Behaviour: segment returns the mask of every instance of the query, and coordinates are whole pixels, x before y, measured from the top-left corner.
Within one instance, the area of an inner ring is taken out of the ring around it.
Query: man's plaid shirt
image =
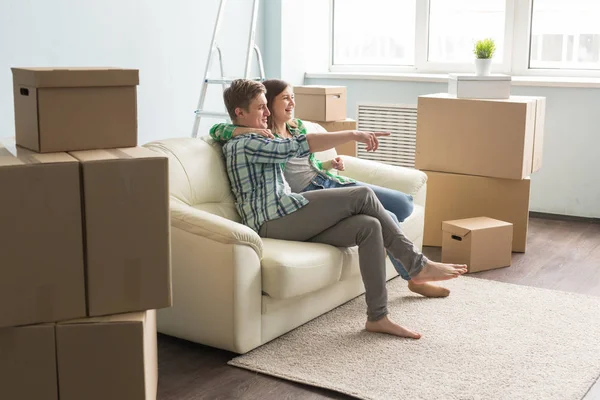
[[[268,139],[262,136],[254,134],[247,134],[232,138],[223,145],[223,152],[225,156],[226,168],[232,190],[236,200],[236,208],[242,219],[243,223],[258,232],[264,222],[282,217],[296,211],[309,202],[302,195],[293,193],[284,193],[284,179],[281,165],[291,158],[308,156],[310,152],[308,143],[305,135],[299,135],[289,139]]]

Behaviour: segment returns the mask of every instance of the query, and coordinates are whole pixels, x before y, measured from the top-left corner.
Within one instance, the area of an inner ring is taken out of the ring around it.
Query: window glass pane
[[[429,31],[429,47],[428,60],[436,62],[471,62],[474,58],[473,50],[475,41],[486,38],[491,38],[495,41],[496,47],[494,62],[502,62],[505,30],[505,0],[430,0]]]
[[[530,54],[530,68],[596,69],[600,69],[600,22],[600,1],[594,0],[534,0],[533,4],[532,25],[532,42]]]
[[[415,40],[416,0],[334,0],[333,43],[333,63],[351,65],[414,65]]]

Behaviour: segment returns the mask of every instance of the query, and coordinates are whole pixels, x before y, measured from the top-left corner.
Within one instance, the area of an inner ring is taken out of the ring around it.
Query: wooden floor
[[[164,336],[159,334],[159,400],[234,399],[278,400],[291,399],[350,399],[350,397],[333,392],[290,382],[232,367],[226,364],[235,354]],[[600,296],[600,224],[589,222],[567,221],[535,218],[531,218],[528,239],[528,248],[525,254],[514,254],[512,267],[472,274],[487,279],[591,295]],[[585,400],[600,400],[600,382],[597,382],[586,395]],[[441,249],[425,247],[424,253],[433,260],[439,260]]]

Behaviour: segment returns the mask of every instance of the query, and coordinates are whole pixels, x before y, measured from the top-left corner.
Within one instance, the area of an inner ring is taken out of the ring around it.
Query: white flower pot
[[[492,61],[491,57],[487,59],[475,59],[476,75],[479,76],[486,76],[490,75]]]

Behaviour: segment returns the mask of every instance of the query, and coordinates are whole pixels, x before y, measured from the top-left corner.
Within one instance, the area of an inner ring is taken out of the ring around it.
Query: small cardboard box
[[[15,145],[13,139],[0,140],[0,327],[26,325],[85,317],[85,285],[79,163],[66,153],[39,154]]]
[[[329,132],[333,132],[349,130],[357,130],[357,124],[356,120],[347,118],[347,119],[339,121],[325,122],[318,122],[325,130]],[[357,155],[357,144],[354,140],[346,143],[335,148],[337,155],[346,155],[356,157]]]
[[[484,99],[507,99],[510,97],[511,83],[511,76],[508,75],[496,74],[485,76],[479,76],[472,74],[449,74],[448,87],[448,93],[459,98]]]
[[[511,266],[513,225],[510,223],[486,217],[477,217],[458,220],[446,221],[442,223],[443,238],[442,243],[442,263],[467,264],[469,273],[504,267]]]
[[[169,307],[172,303],[170,257],[170,227],[168,173],[168,158],[143,147],[72,152],[72,156],[80,161],[82,177],[84,209],[88,316],[97,316]]]
[[[346,87],[340,86],[307,85],[305,86],[294,86],[295,104],[295,117],[309,121],[322,122],[338,121],[346,119]]]
[[[154,310],[144,312],[116,315],[99,318],[89,318],[56,324],[56,348],[58,371],[58,387],[61,400],[141,400],[156,399],[158,382],[156,315]]]
[[[0,399],[23,400],[58,400],[57,371],[55,343],[55,327],[53,323],[20,327],[0,328]]]
[[[444,93],[418,97],[415,167],[422,170],[426,170],[509,179],[524,179],[541,168],[545,111],[545,97],[512,96],[507,100],[493,99],[459,99],[452,95]]]
[[[139,82],[139,70],[114,68],[12,68],[13,80],[16,139],[17,144],[38,152],[53,152],[137,146],[137,97],[136,86]]]
[[[492,178],[477,176],[428,171],[424,171],[427,175],[427,201],[425,209],[424,246],[442,246],[442,232],[441,227],[443,221],[476,217],[484,215],[500,220],[514,224],[512,252],[526,252],[529,212],[530,188],[530,179],[517,180]]]

